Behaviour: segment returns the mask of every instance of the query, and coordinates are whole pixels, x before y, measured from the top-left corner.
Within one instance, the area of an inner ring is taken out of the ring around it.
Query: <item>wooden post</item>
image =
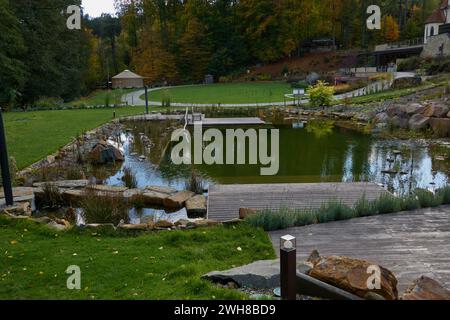
[[[281,296],[283,300],[296,300],[297,290],[296,265],[296,239],[289,235],[287,235],[280,238],[280,276],[281,292]]]
[[[12,186],[9,167],[9,161],[7,151],[6,141],[4,128],[2,111],[0,107],[0,161],[2,177],[6,206],[13,206],[13,197]]]

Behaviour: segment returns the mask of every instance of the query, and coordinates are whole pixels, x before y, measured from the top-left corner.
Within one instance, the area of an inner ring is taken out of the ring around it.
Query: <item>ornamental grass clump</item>
[[[417,197],[419,201],[422,208],[425,208],[436,207],[443,204],[443,194],[439,193],[434,194],[434,193],[428,190],[422,189],[417,189],[414,193]]]
[[[401,199],[390,194],[386,193],[384,193],[376,200],[375,201],[373,205],[374,205],[378,214],[384,214],[397,212],[401,211]]]
[[[85,221],[90,224],[102,224],[111,223],[117,225],[123,220],[124,222],[128,222],[129,218],[128,213],[129,209],[121,197],[104,193],[100,194],[87,188],[83,195],[83,199],[80,204]]]

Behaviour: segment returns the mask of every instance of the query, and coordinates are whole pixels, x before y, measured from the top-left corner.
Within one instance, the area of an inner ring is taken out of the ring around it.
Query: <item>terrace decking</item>
[[[398,288],[401,293],[416,279],[423,275],[433,278],[450,289],[450,205],[436,208],[354,219],[323,224],[292,228],[269,233],[275,250],[279,254],[280,237],[289,234],[297,237],[297,255],[298,261],[305,261],[313,250],[318,250],[322,256],[341,255],[359,259],[364,259],[380,265],[389,269],[395,274],[399,282]]]
[[[239,208],[264,209],[278,209],[284,206],[295,209],[308,208],[317,208],[327,202],[334,200],[342,201],[343,203],[351,206],[357,202],[364,194],[368,200],[373,200],[377,198],[382,194],[386,192],[383,188],[373,183],[310,183],[306,184],[275,184],[253,185],[214,185],[209,187],[208,208],[208,218],[219,221],[226,221],[239,218]]]
[[[200,125],[209,127],[214,126],[240,126],[263,125],[267,123],[259,118],[255,117],[227,118],[205,118],[204,116],[200,119],[189,119],[189,125],[202,124]]]

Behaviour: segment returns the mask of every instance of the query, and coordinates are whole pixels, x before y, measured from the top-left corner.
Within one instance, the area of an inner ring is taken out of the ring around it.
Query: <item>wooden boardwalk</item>
[[[310,184],[284,184],[240,185],[213,185],[209,187],[208,208],[208,218],[219,221],[224,221],[239,218],[239,208],[264,209],[278,209],[284,206],[291,208],[315,208],[319,207],[323,204],[332,200],[337,200],[351,206],[359,200],[365,193],[367,200],[372,200],[378,198],[382,193],[387,192],[381,187],[372,183],[314,183]]]
[[[450,289],[450,206],[443,206],[438,208],[428,209],[362,218],[303,227],[298,227],[269,233],[274,247],[278,255],[279,251],[280,236],[291,234],[297,238],[297,253],[298,261],[305,260],[313,250],[318,250],[321,255],[342,255],[367,260],[390,269],[395,274],[399,281],[398,292],[403,292],[414,280],[423,275],[429,276]]]

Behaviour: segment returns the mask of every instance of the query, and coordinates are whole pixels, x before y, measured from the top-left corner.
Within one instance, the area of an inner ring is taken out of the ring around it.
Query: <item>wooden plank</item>
[[[284,235],[289,234],[297,237],[297,257],[299,261],[306,259],[313,250],[318,250],[321,255],[341,255],[370,261],[388,268],[395,274],[399,281],[398,287],[401,292],[407,288],[414,280],[423,275],[429,276],[450,289],[450,206],[443,206],[438,208],[420,210],[341,221],[282,230],[269,233],[275,250],[279,254],[279,238]]]
[[[340,201],[348,205],[352,206],[365,195],[367,200],[373,200],[377,198],[382,194],[387,192],[381,187],[372,183],[309,183],[305,184],[272,184],[226,185],[212,185],[209,190],[208,219],[223,221],[239,218],[239,208],[268,209],[278,209],[284,206],[295,209],[310,208],[317,208],[321,206],[325,203],[333,200]]]
[[[204,126],[224,126],[228,125],[232,126],[243,125],[264,125],[266,121],[264,121],[259,118],[203,118],[203,120],[201,121],[195,121],[194,124],[200,124],[200,123]],[[189,125],[192,125],[192,121],[189,121]]]

